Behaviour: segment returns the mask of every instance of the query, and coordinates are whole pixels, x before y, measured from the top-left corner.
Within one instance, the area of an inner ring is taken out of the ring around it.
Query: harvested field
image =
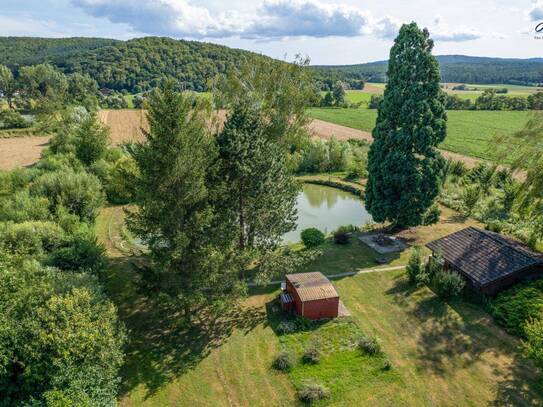
[[[147,128],[147,123],[145,119],[145,115],[143,110],[131,109],[103,109],[105,110],[100,110],[98,114],[101,121],[109,127],[111,131],[111,141],[112,145],[118,145],[125,142],[143,140],[142,127]]]
[[[19,167],[31,166],[39,160],[42,150],[47,146],[49,138],[48,136],[35,136],[33,137],[0,138],[0,170],[10,170]]]
[[[317,119],[315,119],[308,125],[314,135],[320,138],[327,139],[334,137],[339,140],[358,139],[363,139],[372,142],[372,138],[371,133],[364,131],[351,128]]]

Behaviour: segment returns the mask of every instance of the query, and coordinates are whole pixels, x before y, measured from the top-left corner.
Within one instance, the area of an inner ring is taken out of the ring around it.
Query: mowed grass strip
[[[445,150],[482,159],[492,159],[494,150],[491,143],[494,137],[499,134],[510,134],[522,129],[529,117],[530,112],[524,111],[485,111],[455,110],[448,112],[448,126],[447,137],[439,147]],[[308,111],[310,117],[361,130],[372,132],[378,112],[374,109],[313,108]]]

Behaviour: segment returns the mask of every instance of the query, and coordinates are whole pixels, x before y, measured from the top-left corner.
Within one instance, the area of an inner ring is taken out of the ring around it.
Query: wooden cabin
[[[535,251],[525,244],[500,234],[472,227],[467,228],[431,242],[426,245],[432,252],[441,254],[445,263],[445,268],[456,271],[466,279],[467,285],[476,291],[491,296],[525,278],[543,276],[543,254]]]
[[[282,305],[284,311],[292,312],[312,320],[337,317],[339,310],[339,295],[330,281],[321,272],[310,272],[285,275],[285,279],[284,290],[280,297]]]

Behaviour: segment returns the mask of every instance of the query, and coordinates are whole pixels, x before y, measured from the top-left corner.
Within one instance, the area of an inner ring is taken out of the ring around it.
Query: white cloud
[[[25,17],[11,17],[0,15],[0,35],[5,36],[21,36],[28,35],[28,28],[33,27],[33,35],[48,36],[58,36],[62,35],[62,31],[55,22]]]
[[[202,39],[207,38],[236,38],[267,41],[298,37],[322,38],[327,37],[354,37],[366,35],[387,40],[394,39],[401,25],[399,21],[390,16],[374,17],[367,10],[341,4],[330,4],[317,0],[266,0],[255,8],[252,12],[218,12],[214,13],[205,7],[192,4],[187,0],[140,0],[136,2],[129,0],[71,0],[72,4],[95,17],[105,18],[114,23],[124,23],[135,31],[146,34]],[[471,30],[443,30],[439,16],[435,21],[436,28],[431,31],[435,40],[458,42],[476,40],[484,35]]]
[[[534,5],[528,14],[532,21],[539,21],[543,20],[543,2],[539,1],[534,4]]]

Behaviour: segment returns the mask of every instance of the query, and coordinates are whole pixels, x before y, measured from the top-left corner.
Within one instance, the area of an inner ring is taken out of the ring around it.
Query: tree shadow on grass
[[[486,364],[482,369],[493,369],[493,375],[489,375],[489,380],[497,380],[496,398],[491,406],[516,406],[520,405],[543,406],[543,385],[539,371],[528,361],[518,355],[518,341],[496,326],[481,304],[461,298],[445,301],[423,287],[419,288],[409,284],[404,276],[397,276],[393,285],[386,293],[392,296],[393,300],[407,312],[409,324],[417,327],[417,344],[415,355],[419,368],[444,377],[454,375],[456,369],[469,367],[477,362]],[[489,354],[496,357],[488,358]]]
[[[128,331],[128,342],[125,354],[125,363],[121,371],[122,380],[121,387],[121,397],[140,385],[144,385],[146,389],[146,398],[150,397],[165,384],[193,368],[215,348],[221,346],[234,330],[241,330],[245,335],[259,325],[266,322],[266,313],[262,307],[246,307],[235,305],[220,313],[205,309],[200,310],[194,314],[193,320],[190,324],[185,322],[178,308],[166,306],[158,300],[156,295],[145,295],[137,286],[138,273],[132,266],[129,258],[112,259],[110,275],[106,284],[109,290],[113,290],[111,297],[116,302],[120,316]],[[112,278],[120,281],[111,281]]]

